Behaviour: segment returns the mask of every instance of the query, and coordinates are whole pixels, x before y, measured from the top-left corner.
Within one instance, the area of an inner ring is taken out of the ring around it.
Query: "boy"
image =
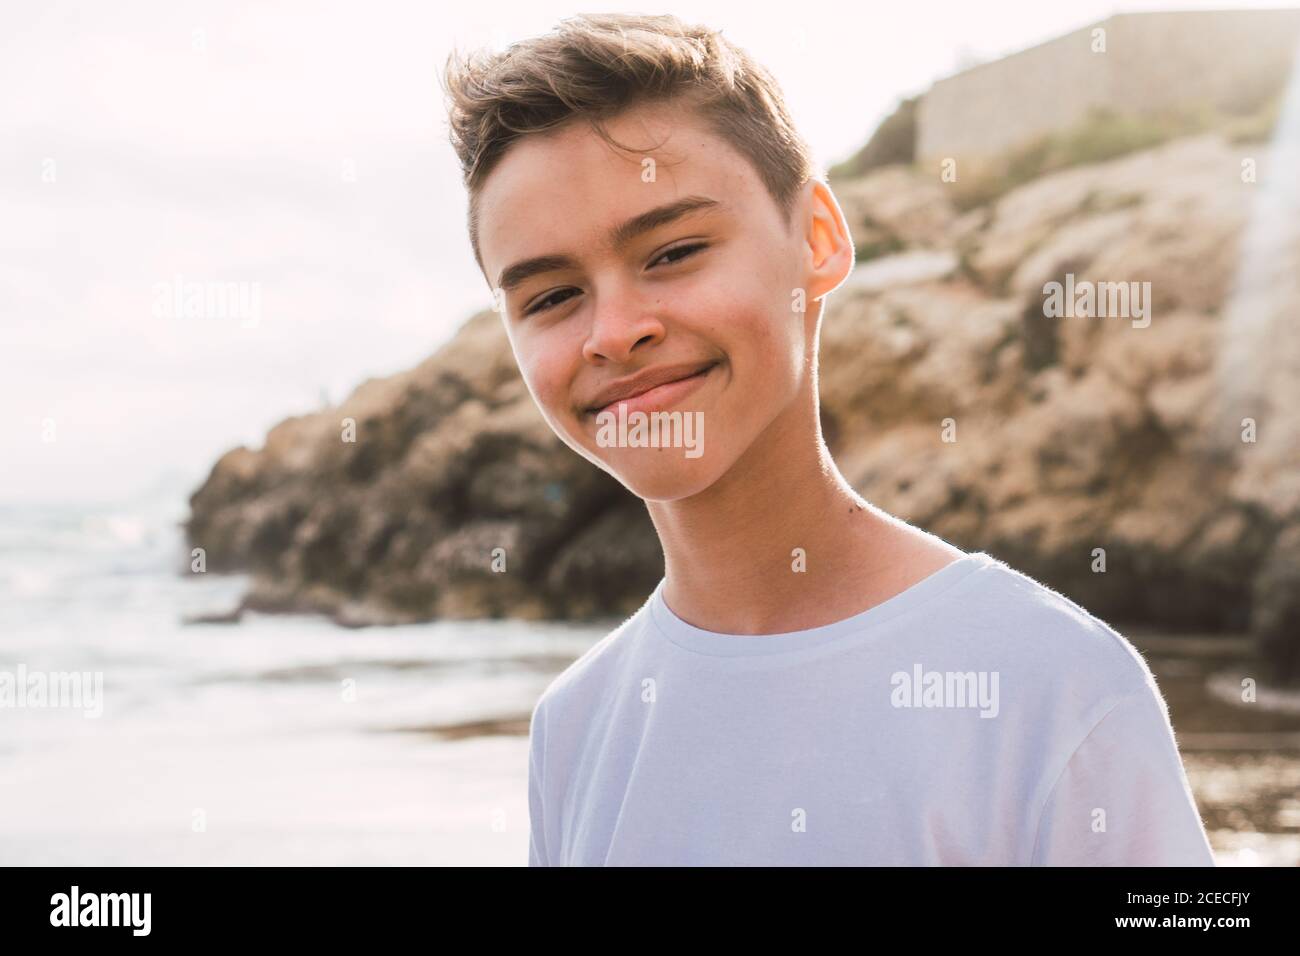
[[[530,865],[1215,865],[1160,694],[1144,659],[1121,636],[1068,600],[982,553],[968,554],[869,505],[841,477],[821,437],[817,382],[818,334],[826,297],[849,276],[855,255],[842,212],[794,128],[772,76],[718,34],[664,15],[571,17],[551,33],[479,60],[447,62],[451,129],[470,197],[470,242],[502,315],[523,379],[560,439],[644,499],[666,556],[664,577],[642,607],[553,680],[533,710],[530,737]]]

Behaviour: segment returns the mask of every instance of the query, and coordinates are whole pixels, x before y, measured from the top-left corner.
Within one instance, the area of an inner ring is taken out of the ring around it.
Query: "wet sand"
[[[1166,698],[1185,767],[1219,865],[1300,866],[1300,713],[1267,709],[1259,703],[1229,703],[1211,694],[1206,685],[1212,675],[1220,675],[1222,684],[1239,687],[1242,678],[1259,678],[1260,670],[1252,641],[1243,637],[1204,636],[1174,637],[1166,634],[1121,631],[1147,659]]]

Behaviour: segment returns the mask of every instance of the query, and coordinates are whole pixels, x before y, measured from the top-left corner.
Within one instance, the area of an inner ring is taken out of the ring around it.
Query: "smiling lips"
[[[617,381],[598,393],[587,407],[584,414],[595,416],[604,411],[612,411],[617,405],[626,405],[628,412],[637,411],[648,412],[657,408],[677,403],[702,385],[711,370],[719,363],[715,360],[657,367],[647,369],[625,379]]]

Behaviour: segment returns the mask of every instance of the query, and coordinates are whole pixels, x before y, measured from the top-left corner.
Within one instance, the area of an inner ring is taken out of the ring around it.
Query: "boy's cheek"
[[[576,433],[580,433],[581,425],[572,406],[573,399],[568,384],[568,378],[553,376],[544,371],[527,377],[531,391],[543,414],[547,418],[553,429]]]
[[[529,390],[537,401],[545,407],[551,407],[556,390],[555,381],[555,371],[553,364],[545,361],[545,351],[521,343],[515,349],[516,364]]]

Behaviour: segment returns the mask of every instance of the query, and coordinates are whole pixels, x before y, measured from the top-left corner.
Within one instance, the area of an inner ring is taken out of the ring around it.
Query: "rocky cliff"
[[[986,550],[1059,589],[1108,621],[1184,628],[1257,630],[1279,672],[1300,679],[1300,430],[1295,378],[1274,372],[1260,404],[1245,406],[1258,431],[1243,442],[1240,409],[1227,413],[1218,361],[1228,331],[1224,318],[1254,192],[1238,180],[1243,146],[1206,133],[1101,163],[1044,175],[965,212],[937,176],[905,166],[889,166],[834,185],[853,228],[861,260],[848,286],[832,296],[821,334],[821,384],[827,440],[845,476],[869,500],[966,548]],[[252,569],[251,607],[322,611],[347,624],[500,615],[537,618],[624,614],[637,607],[662,573],[662,556],[642,503],[558,442],[537,412],[517,372],[497,314],[475,315],[445,348],[405,374],[365,383],[339,407],[279,424],[260,450],[236,449],[222,457],[192,499],[191,541],[207,550],[210,569]],[[1075,282],[1150,282],[1149,325],[1124,318],[1044,317],[1044,285],[1071,275]],[[506,574],[491,569],[496,548],[504,549]]]

